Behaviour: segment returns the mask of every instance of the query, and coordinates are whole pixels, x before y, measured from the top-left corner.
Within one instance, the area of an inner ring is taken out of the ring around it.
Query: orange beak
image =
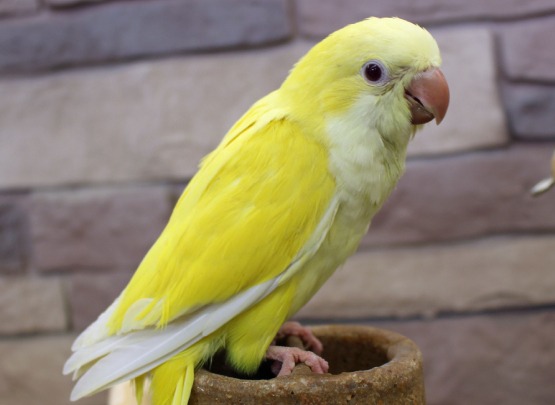
[[[437,125],[442,121],[447,111],[449,103],[449,89],[447,83],[443,74],[439,68],[431,68],[415,76],[408,87],[405,91],[405,97],[408,101],[411,114],[411,123],[415,125],[425,124],[435,118]]]

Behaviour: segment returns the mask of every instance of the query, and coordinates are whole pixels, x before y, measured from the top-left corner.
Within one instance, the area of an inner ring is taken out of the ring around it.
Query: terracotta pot
[[[211,371],[201,370],[196,373],[190,405],[240,404],[245,405],[288,404],[367,404],[421,405],[425,404],[422,356],[417,346],[409,339],[396,333],[376,328],[360,326],[333,325],[313,327],[313,331],[322,340],[325,350],[323,356],[330,363],[330,374],[322,375],[312,374],[306,366],[302,365],[297,366],[292,376],[277,378],[272,378],[268,364],[261,366],[258,375],[249,377],[238,376],[224,366],[222,359],[214,358]],[[110,394],[110,405],[130,405],[135,403],[129,384],[114,387]]]
[[[425,404],[422,358],[421,352],[411,340],[394,332],[362,326],[333,325],[314,327],[313,331],[323,342],[325,349],[323,356],[330,364],[330,374],[322,375],[298,373],[288,377],[265,379],[240,379],[223,370],[213,372],[201,370],[196,374],[190,405],[237,404],[250,405],[273,404]],[[257,378],[264,378],[266,373],[262,372]]]

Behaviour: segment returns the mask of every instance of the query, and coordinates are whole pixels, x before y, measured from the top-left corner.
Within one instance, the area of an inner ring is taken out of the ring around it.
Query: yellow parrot
[[[70,399],[75,400],[128,380],[134,380],[137,394],[140,399],[146,377],[151,380],[150,393],[154,405],[187,405],[196,369],[218,351],[224,349],[227,360],[236,370],[253,374],[264,358],[275,361],[278,375],[288,375],[296,363],[305,362],[317,373],[327,372],[327,363],[318,354],[322,344],[299,324],[288,324],[280,331],[281,325],[303,306],[342,263],[355,251],[372,218],[390,194],[404,170],[407,145],[419,127],[435,118],[438,124],[445,115],[449,100],[448,86],[440,68],[441,59],[437,43],[425,29],[398,18],[371,18],[342,28],[316,45],[295,65],[281,87],[256,102],[225,136],[218,147],[202,161],[200,168],[180,198],[167,225],[120,296],[76,340],[63,371],[78,378]],[[277,333],[293,333],[301,336],[316,353],[271,345]]]

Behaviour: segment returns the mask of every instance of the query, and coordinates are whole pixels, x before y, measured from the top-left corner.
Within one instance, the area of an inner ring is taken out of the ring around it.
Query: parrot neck
[[[414,128],[401,118],[398,122],[383,122],[385,114],[380,114],[380,109],[378,105],[370,106],[374,100],[360,98],[346,114],[326,120],[326,129],[330,146],[330,170],[334,175],[350,211],[355,215],[357,220],[365,220],[369,222],[371,218],[383,204],[397,183],[404,170],[407,147]]]

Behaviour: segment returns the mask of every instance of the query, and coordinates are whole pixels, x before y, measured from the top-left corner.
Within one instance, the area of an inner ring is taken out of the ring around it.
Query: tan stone
[[[131,277],[131,272],[116,272],[104,274],[89,273],[72,275],[70,279],[69,298],[69,305],[71,310],[72,326],[75,331],[81,331],[92,322],[107,308],[123,289]]]
[[[59,278],[22,278],[7,277],[0,279],[0,335],[46,332],[58,332],[67,329],[67,323],[63,293],[62,282]]]
[[[555,346],[552,341],[555,334],[555,312],[551,309],[470,315],[424,321],[420,320],[399,322],[373,322],[372,326],[393,330],[406,336],[415,341],[423,352],[427,403],[433,405],[501,404],[505,405],[540,404],[555,404],[555,392],[552,381],[555,374]]]
[[[65,405],[76,404],[69,401],[69,397],[72,386],[71,377],[62,375],[63,364],[70,354],[70,349],[74,336],[53,336],[51,337],[34,337],[4,340],[0,341],[0,403],[8,405]],[[78,405],[107,405],[107,396],[105,392],[80,400]]]
[[[34,266],[40,270],[77,270],[81,269],[96,270],[111,270],[115,268],[133,268],[138,265],[167,222],[172,208],[170,198],[166,188],[162,186],[111,189],[107,188],[40,192],[33,194],[31,204],[31,231],[34,248]]]
[[[188,178],[195,172],[201,157],[213,149],[231,125],[259,98],[280,85],[294,62],[309,48],[310,44],[299,43],[266,50],[186,57],[154,62],[141,62],[118,67],[97,68],[28,79],[0,79],[0,114],[0,187],[20,187],[65,184]]]
[[[39,8],[39,4],[40,4],[38,0],[0,0],[0,16],[6,16],[13,15],[26,14],[36,12]]]
[[[27,215],[27,200],[26,195],[22,195],[0,194],[0,273],[19,274],[23,273],[27,264],[29,255],[29,237]]]
[[[500,39],[502,62],[500,66],[511,79],[522,81],[555,82],[555,76],[555,42],[552,38],[555,34],[555,19],[552,15],[541,18],[529,19],[524,21],[503,26],[500,32]]]
[[[492,33],[485,29],[475,28],[467,29],[437,29],[431,31],[437,41],[442,53],[443,63],[442,67],[450,88],[450,105],[444,121],[438,127],[433,123],[427,124],[409,145],[409,155],[423,155],[463,151],[503,145],[509,141],[509,135],[501,102],[498,95]]]
[[[448,245],[378,250],[358,253],[348,260],[344,268],[338,270],[299,314],[299,318],[351,318],[405,316],[421,315],[428,316],[443,312],[460,312],[509,307],[548,304],[555,302],[555,236],[531,236],[527,237],[500,237]]]

